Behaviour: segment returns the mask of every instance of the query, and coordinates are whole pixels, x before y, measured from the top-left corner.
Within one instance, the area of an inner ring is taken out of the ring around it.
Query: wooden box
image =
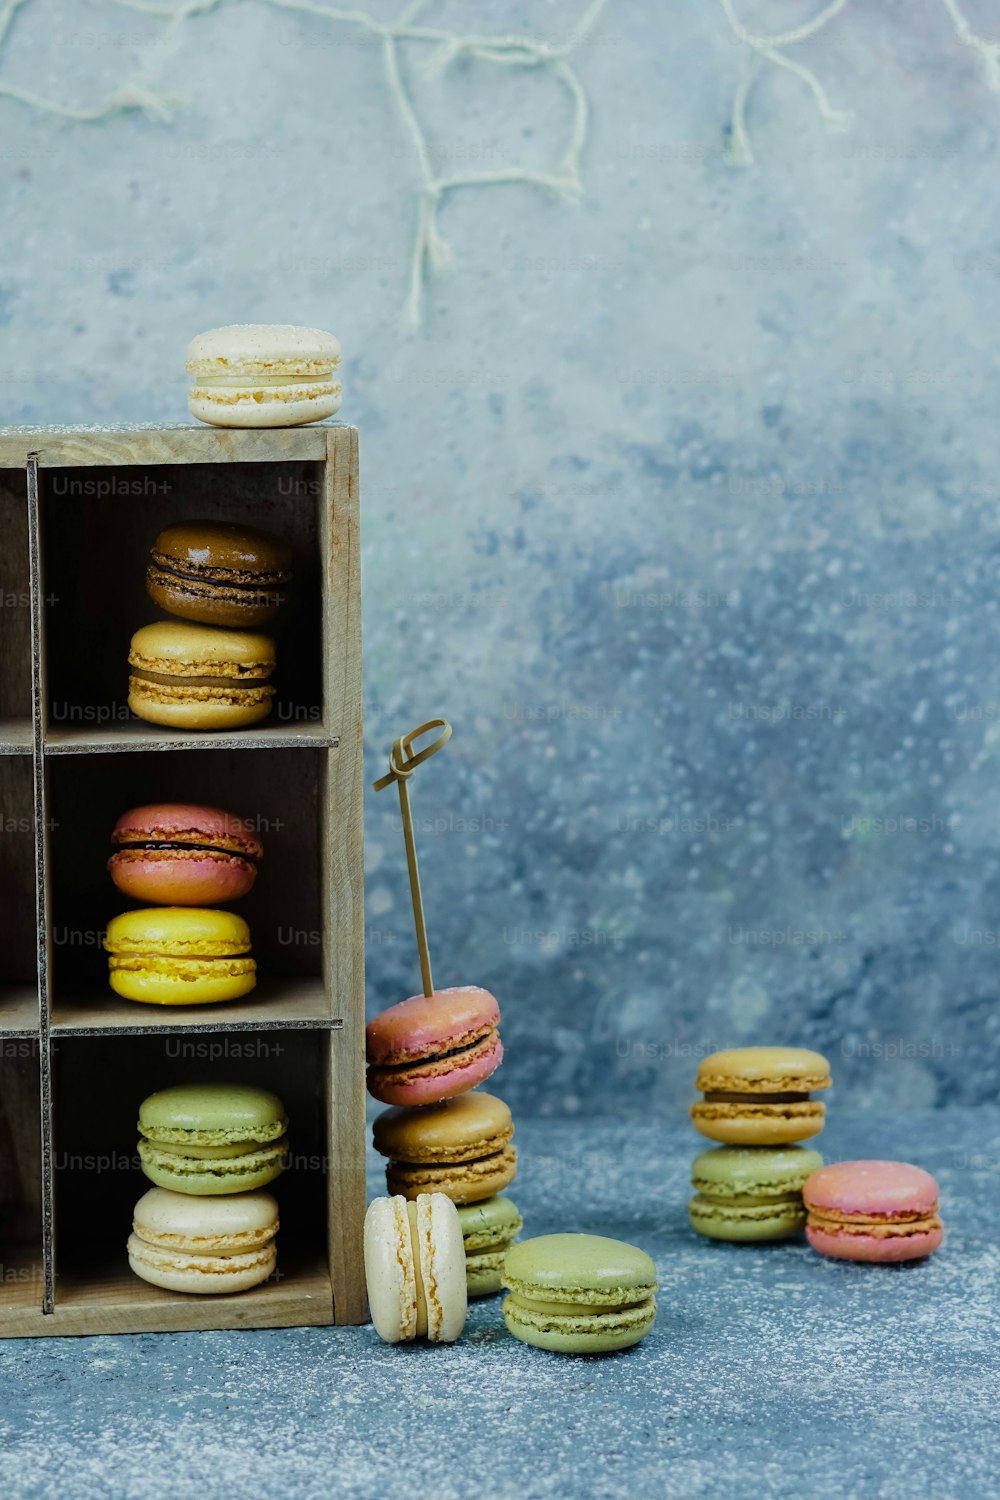
[[[347,426],[256,431],[205,428],[0,429],[0,1336],[357,1323],[367,1318],[361,1240],[364,1206],[364,970],[361,673],[357,432]],[[148,1186],[135,1157],[137,1108],[154,1088],[209,1077],[258,1083],[279,1092],[289,1110],[292,1167],[275,1185],[282,1216],[276,1277],[246,1294],[222,1297],[172,1295],[133,1276],[124,1257],[133,1204]],[[148,547],[170,521],[202,518],[248,522],[279,533],[293,545],[296,581],[286,618],[279,627],[276,705],[265,723],[232,733],[166,731],[133,718],[127,710],[128,646],[133,630],[161,616],[143,587]],[[261,875],[240,909],[250,924],[259,982],[251,997],[229,1005],[171,1008],[123,1002],[110,990],[101,938],[108,919],[129,905],[106,874],[110,831],[118,814],[136,803],[161,800],[205,801],[257,820],[266,849]]]

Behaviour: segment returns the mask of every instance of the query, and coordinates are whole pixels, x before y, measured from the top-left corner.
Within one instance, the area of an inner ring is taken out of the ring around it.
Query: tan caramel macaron
[[[443,1192],[457,1204],[478,1202],[494,1196],[508,1186],[516,1175],[517,1152],[511,1143],[514,1130],[509,1107],[501,1100],[487,1093],[469,1092],[456,1098],[421,1107],[394,1107],[375,1119],[373,1137],[375,1148],[389,1159],[386,1171],[388,1191],[412,1200],[420,1193]]]
[[[748,1146],[771,1146],[807,1140],[819,1134],[824,1125],[825,1105],[810,1098],[811,1092],[829,1087],[831,1082],[828,1060],[820,1054],[806,1049],[783,1047],[747,1047],[716,1052],[701,1061],[695,1085],[705,1098],[691,1105],[690,1112],[694,1127],[706,1138],[725,1144]]]

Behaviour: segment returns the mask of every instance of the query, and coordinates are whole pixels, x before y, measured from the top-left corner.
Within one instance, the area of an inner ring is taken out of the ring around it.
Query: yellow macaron
[[[704,1099],[691,1105],[690,1114],[695,1128],[709,1140],[740,1146],[774,1146],[808,1140],[822,1131],[825,1113],[824,1103],[811,1099],[810,1093],[831,1086],[828,1060],[817,1052],[799,1048],[766,1046],[729,1049],[711,1054],[700,1062],[695,1087],[704,1094]]]
[[[109,954],[110,983],[113,990],[123,998],[146,1003],[170,1005],[217,1003],[236,999],[250,992],[256,984],[256,964],[250,955],[250,931],[243,918],[225,911],[199,908],[161,907],[128,911],[109,922],[103,945]]]
[[[131,638],[128,706],[138,717],[153,723],[183,729],[207,730],[239,728],[258,722],[269,715],[275,690],[267,681],[275,667],[275,642],[268,635],[206,626],[174,620],[144,626]]]

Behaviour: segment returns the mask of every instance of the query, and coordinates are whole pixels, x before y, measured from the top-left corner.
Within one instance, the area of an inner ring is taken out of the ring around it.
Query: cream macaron
[[[195,1197],[156,1187],[148,1191],[135,1206],[132,1232],[127,1245],[129,1264],[137,1276],[154,1285],[170,1291],[201,1294],[227,1294],[245,1291],[269,1279],[276,1267],[275,1236],[279,1228],[278,1203],[268,1192],[258,1191],[209,1198]]]
[[[399,1196],[377,1198],[369,1205],[364,1224],[364,1254],[369,1306],[376,1331],[385,1342],[393,1344],[425,1337],[432,1342],[454,1342],[464,1329],[467,1313],[466,1263],[462,1229],[455,1204],[442,1193],[421,1194],[411,1203]]]
[[[197,335],[188,346],[186,368],[193,381],[189,396],[189,411],[202,422],[229,427],[280,427],[301,425],[327,418],[339,410],[342,398],[339,370],[341,353],[338,339],[323,330],[286,325],[247,324],[225,326]]]

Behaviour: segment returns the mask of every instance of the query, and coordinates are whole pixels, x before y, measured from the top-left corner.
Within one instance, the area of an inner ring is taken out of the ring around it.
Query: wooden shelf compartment
[[[27,576],[31,608],[21,613],[23,645],[0,693],[0,792],[33,817],[33,837],[0,847],[0,898],[22,902],[16,941],[0,954],[0,1047],[28,1049],[19,1076],[34,1078],[34,1098],[17,1102],[13,1118],[34,1144],[32,1237],[0,1245],[14,1273],[0,1304],[0,1337],[363,1321],[367,1316],[362,1257],[365,1146],[361,668],[357,433],[337,423],[305,429],[247,432],[194,427],[0,430],[0,525],[17,537],[18,577]],[[279,1244],[280,1278],[252,1292],[227,1298],[174,1297],[131,1276],[123,1256],[131,1210],[146,1181],[133,1167],[135,1108],[145,1093],[169,1080],[219,1075],[219,1066],[268,1071],[294,1117],[293,1151],[305,1144],[304,1162],[278,1183],[284,1226]],[[120,1002],[109,989],[100,935],[109,916],[127,907],[106,875],[110,828],[123,808],[147,800],[211,801],[245,815],[266,811],[267,797],[296,827],[264,835],[265,859],[256,891],[243,903],[259,965],[258,990],[235,1005],[169,1009]],[[278,637],[277,710],[263,725],[231,734],[184,734],[123,716],[130,634],[159,615],[143,591],[147,549],[163,524],[205,516],[260,525],[292,540],[297,578],[293,603]],[[72,1078],[85,1079],[109,1110],[127,1113],[96,1142]],[[110,1140],[125,1143],[126,1167],[87,1168]],[[111,1211],[107,1230],[95,1236],[88,1205]],[[303,1106],[303,1089],[319,1101],[318,1114]]]

